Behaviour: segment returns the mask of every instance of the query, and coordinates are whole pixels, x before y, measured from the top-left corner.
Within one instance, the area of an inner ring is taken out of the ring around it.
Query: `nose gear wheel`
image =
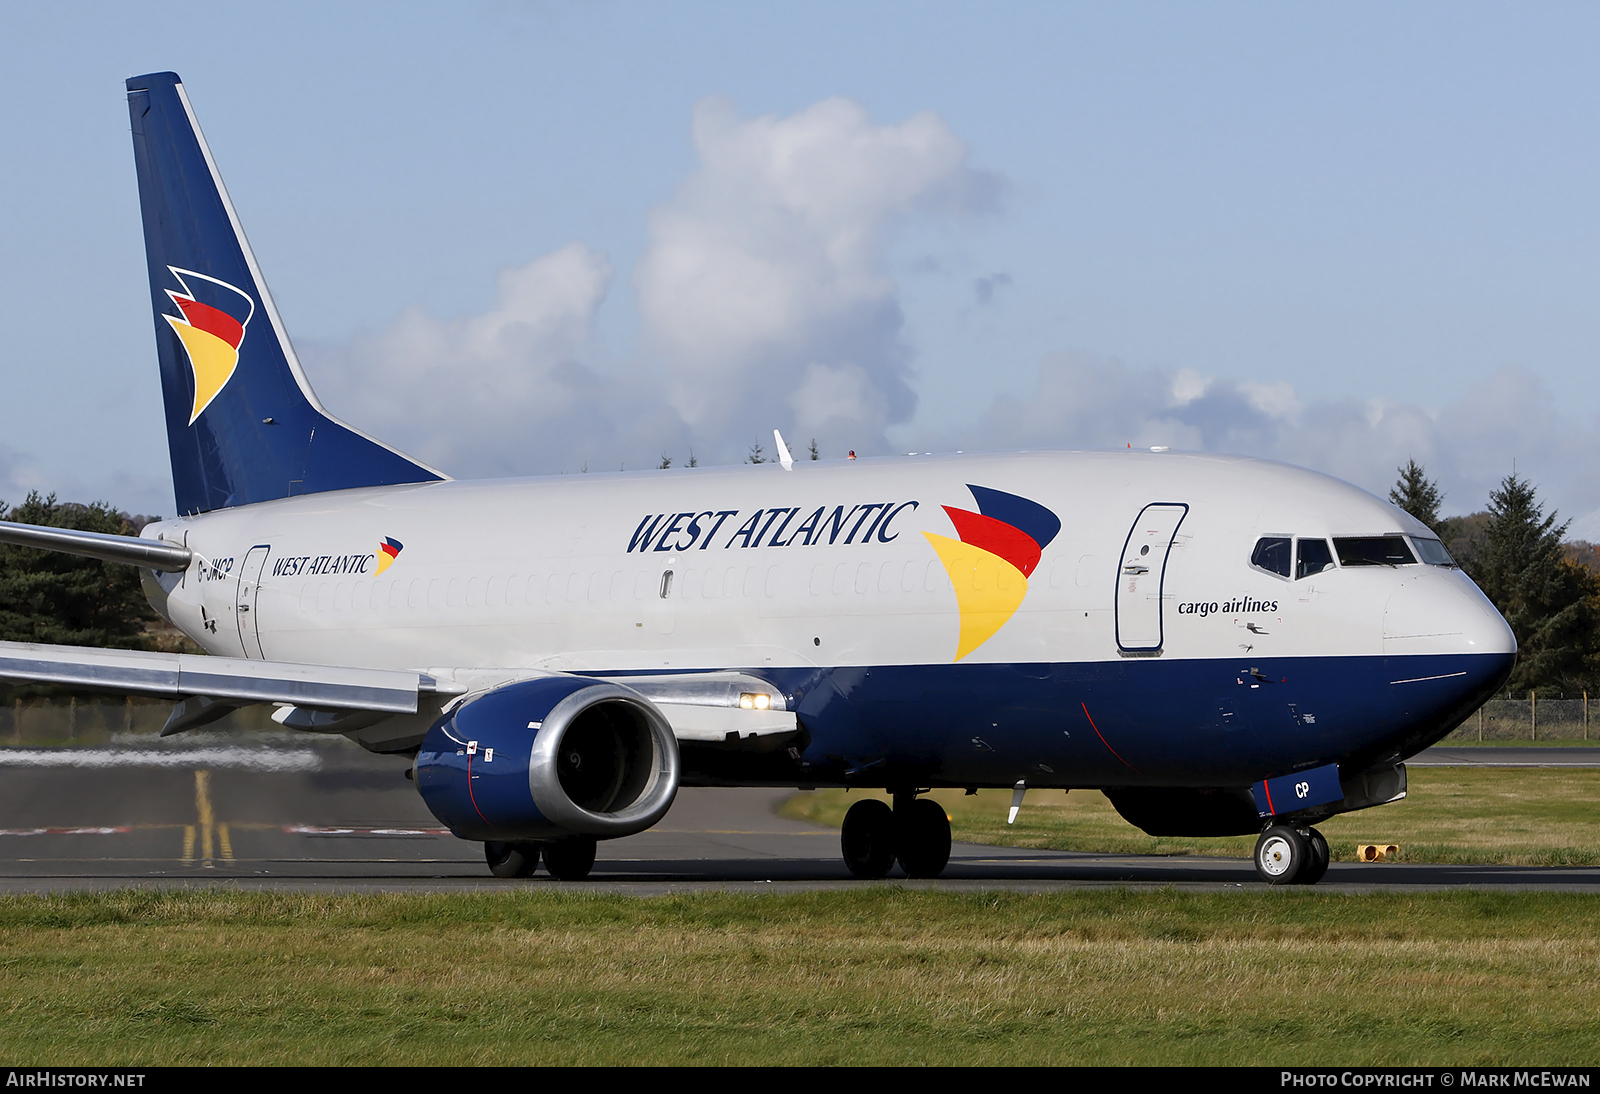
[[[1295,829],[1287,825],[1272,825],[1261,833],[1255,848],[1254,861],[1258,874],[1271,885],[1286,885],[1295,883],[1310,861],[1311,853],[1307,840]]]

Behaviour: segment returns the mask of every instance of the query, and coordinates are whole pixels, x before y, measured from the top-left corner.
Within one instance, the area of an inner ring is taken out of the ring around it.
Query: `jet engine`
[[[568,675],[553,675],[504,685],[464,701],[428,730],[415,761],[415,780],[429,810],[460,838],[487,841],[538,841],[570,836],[614,839],[652,827],[669,809],[679,784],[679,752],[671,725],[654,704],[628,687]]]

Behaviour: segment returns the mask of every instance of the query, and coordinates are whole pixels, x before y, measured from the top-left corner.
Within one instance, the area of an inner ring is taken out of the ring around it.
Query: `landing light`
[[[770,709],[771,697],[763,693],[741,693],[739,700],[739,708],[744,709],[765,710]]]

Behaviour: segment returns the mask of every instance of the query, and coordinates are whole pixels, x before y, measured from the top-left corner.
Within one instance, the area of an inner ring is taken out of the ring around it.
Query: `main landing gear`
[[[1317,829],[1275,823],[1262,832],[1256,845],[1254,859],[1258,874],[1271,885],[1307,884],[1316,884],[1326,874],[1332,854],[1326,839]]]
[[[543,843],[527,841],[511,842],[488,842],[484,844],[486,860],[493,876],[504,878],[525,878],[533,875],[542,856],[551,875],[560,880],[571,881],[582,880],[589,875],[595,860],[597,843],[593,837],[569,837]]]
[[[917,797],[914,790],[894,791],[894,808],[878,799],[858,800],[844,817],[841,835],[841,850],[848,869],[855,877],[873,879],[886,877],[896,860],[910,878],[930,878],[939,876],[947,864],[951,848],[950,823],[944,809],[931,799]]]

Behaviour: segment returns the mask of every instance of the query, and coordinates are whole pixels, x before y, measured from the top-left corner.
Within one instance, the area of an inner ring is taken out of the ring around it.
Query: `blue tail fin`
[[[177,75],[169,72],[130,78],[127,85],[176,501],[182,515],[303,494],[366,486],[434,481],[445,477],[336,420],[322,408],[304,377]]]

